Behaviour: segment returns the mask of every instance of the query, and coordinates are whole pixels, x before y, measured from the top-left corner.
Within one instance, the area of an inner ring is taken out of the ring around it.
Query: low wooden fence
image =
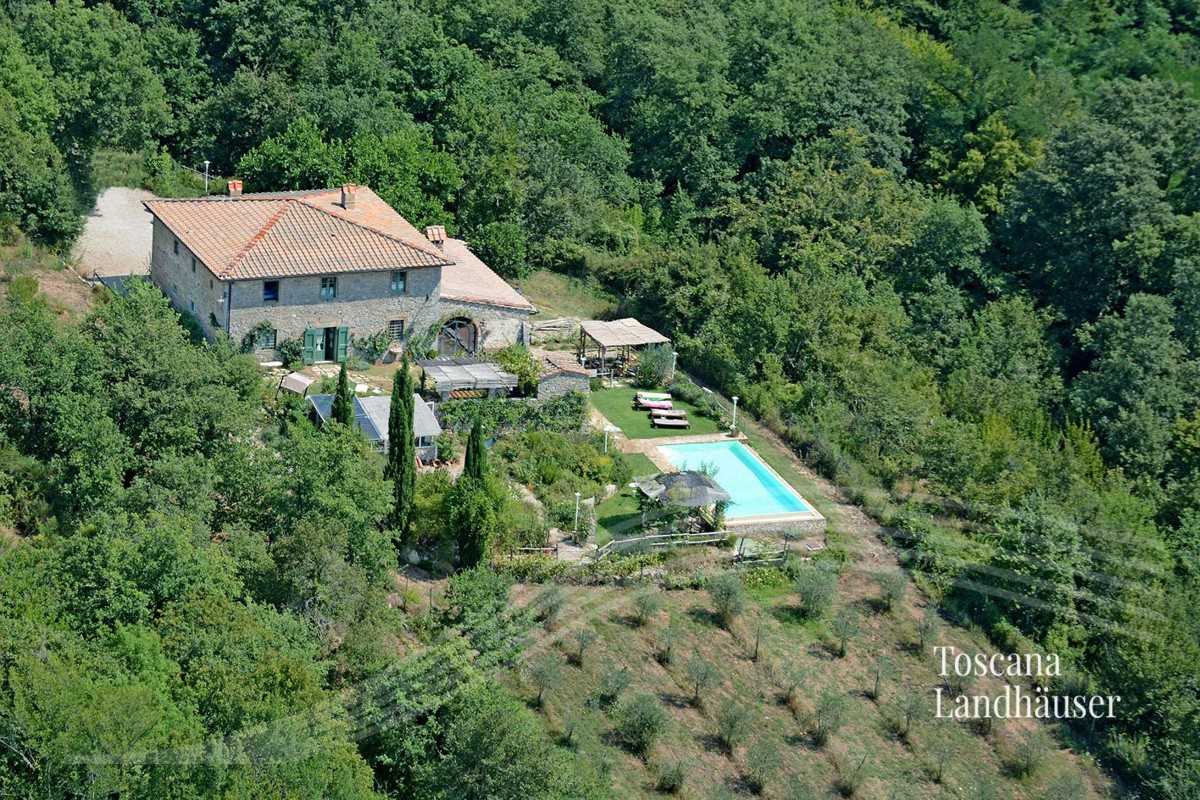
[[[644,547],[648,549],[693,545],[708,545],[717,544],[725,540],[728,535],[728,531],[718,531],[714,532],[658,534],[612,540],[595,551],[593,558],[598,561],[616,551],[620,552],[629,549],[640,549]]]

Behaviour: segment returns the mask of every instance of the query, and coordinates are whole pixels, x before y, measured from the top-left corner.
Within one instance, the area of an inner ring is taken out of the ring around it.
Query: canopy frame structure
[[[633,318],[625,318],[611,321],[589,320],[580,323],[580,333],[577,354],[580,364],[589,365],[589,352],[594,352],[596,361],[595,376],[602,378],[607,377],[611,380],[615,376],[618,367],[630,363],[631,352],[650,346],[664,344],[670,345],[671,341],[668,337]]]
[[[477,358],[438,357],[434,359],[417,360],[416,364],[422,370],[421,385],[432,390],[444,400],[453,398],[455,392],[478,393],[486,397],[506,396],[518,387],[518,377],[500,368],[496,363]]]

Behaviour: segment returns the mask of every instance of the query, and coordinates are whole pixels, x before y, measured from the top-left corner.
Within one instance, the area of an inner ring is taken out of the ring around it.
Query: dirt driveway
[[[151,216],[142,205],[142,201],[156,196],[142,189],[114,187],[106,190],[99,197],[93,210],[87,217],[84,230],[73,252],[79,274],[89,278],[95,273],[102,275],[148,274],[152,234]]]

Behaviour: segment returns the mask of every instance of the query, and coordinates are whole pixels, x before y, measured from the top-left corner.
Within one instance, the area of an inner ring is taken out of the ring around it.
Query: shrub
[[[278,342],[276,348],[279,358],[287,368],[292,369],[302,365],[303,357],[303,342],[298,338],[292,338]]]
[[[839,643],[839,657],[845,657],[847,653],[847,647],[849,640],[856,636],[859,631],[858,615],[853,609],[847,606],[842,608],[835,617],[831,624],[831,628]]]
[[[834,757],[834,765],[837,776],[834,787],[845,797],[855,797],[868,776],[866,765],[868,755],[862,752],[861,756],[841,755]]]
[[[710,580],[707,588],[713,603],[717,615],[723,627],[728,630],[737,616],[742,612],[744,605],[744,593],[740,578],[736,573],[726,572]]]
[[[585,652],[588,647],[595,642],[598,636],[594,630],[589,627],[582,627],[575,632],[574,638],[576,646],[576,651],[570,656],[573,663],[582,667]]]
[[[879,574],[876,579],[881,589],[880,605],[884,610],[889,611],[902,601],[907,589],[907,579],[903,572],[895,571]]]
[[[651,589],[640,592],[633,599],[634,613],[634,619],[639,626],[644,626],[657,614],[661,607],[662,600],[660,593],[656,590]]]
[[[656,660],[664,666],[672,663],[674,646],[677,637],[677,630],[673,618],[668,625],[662,632],[659,637],[658,644],[655,655]]]
[[[884,682],[894,674],[895,666],[891,658],[884,654],[880,654],[873,660],[870,673],[872,680],[872,684],[867,691],[868,696],[873,700],[878,701],[881,695]]]
[[[1006,759],[1006,766],[1014,776],[1022,778],[1030,776],[1037,772],[1048,757],[1051,747],[1048,737],[1041,729],[1036,728],[1029,730],[1018,736]]]
[[[797,605],[800,615],[809,619],[814,619],[826,614],[831,606],[836,593],[837,577],[832,567],[825,562],[811,562],[798,568],[793,584],[797,597]]]
[[[613,706],[622,694],[628,687],[631,680],[630,674],[627,668],[605,671],[601,676],[595,692],[594,704],[603,709],[607,709]]]
[[[541,592],[535,601],[535,612],[537,617],[548,630],[554,626],[566,602],[566,597],[561,587],[555,585],[551,585]]]
[[[719,675],[714,665],[702,657],[695,651],[686,666],[688,681],[694,687],[693,704],[699,705],[702,691],[715,685],[719,679]]]
[[[634,378],[635,387],[646,389],[661,387],[669,381],[674,357],[670,345],[657,345],[644,348],[639,355]]]
[[[917,624],[918,647],[923,652],[931,642],[935,641],[940,630],[940,619],[935,608],[932,605],[926,608]]]
[[[844,724],[848,703],[844,695],[832,689],[827,689],[822,692],[817,701],[814,713],[814,719],[813,740],[819,746],[824,746],[829,740]]]
[[[392,336],[385,328],[372,334],[361,336],[352,336],[351,343],[352,347],[361,358],[369,363],[378,362],[390,347],[393,341]]]
[[[776,681],[783,693],[783,700],[795,715],[798,711],[800,696],[800,690],[807,681],[810,675],[810,670],[796,663],[789,663],[776,672]]]
[[[926,695],[921,689],[911,686],[906,686],[898,695],[894,703],[889,723],[899,738],[907,740],[916,724],[926,717],[929,710]]]
[[[653,695],[644,693],[630,698],[621,705],[617,713],[616,734],[618,738],[631,752],[645,759],[654,742],[667,726],[667,715]]]
[[[716,717],[718,737],[730,755],[745,738],[749,734],[753,720],[753,715],[750,709],[736,698],[726,698],[719,707]]]
[[[545,692],[555,688],[561,683],[561,659],[553,653],[546,653],[533,660],[527,667],[527,674],[530,681],[538,691],[535,702],[540,707],[543,703]]]
[[[656,780],[655,787],[658,791],[669,794],[677,794],[682,788],[685,782],[687,767],[686,763],[681,760],[658,766],[656,773]]]
[[[781,760],[778,748],[769,740],[765,738],[758,738],[749,748],[746,755],[746,778],[750,788],[755,794],[761,794],[769,783],[773,780],[780,768]]]
[[[495,360],[500,367],[516,376],[518,380],[518,392],[525,396],[533,396],[537,394],[540,369],[538,362],[526,347],[514,344],[496,353]]]

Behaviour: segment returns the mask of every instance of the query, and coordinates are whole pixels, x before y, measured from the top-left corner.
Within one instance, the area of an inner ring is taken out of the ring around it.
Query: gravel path
[[[102,275],[144,274],[148,272],[152,237],[151,217],[142,205],[142,201],[156,196],[142,189],[114,187],[106,190],[99,197],[94,208],[87,218],[84,230],[73,252],[79,274],[89,278],[95,273]]]

